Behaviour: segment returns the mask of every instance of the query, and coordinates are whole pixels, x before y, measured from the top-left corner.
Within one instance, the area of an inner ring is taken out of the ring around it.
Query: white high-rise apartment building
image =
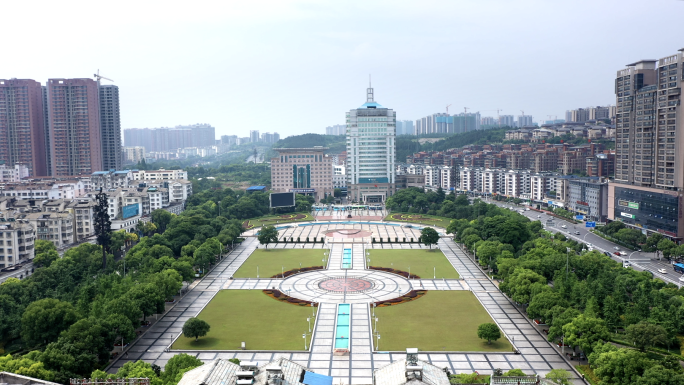
[[[374,101],[374,92],[371,86],[367,90],[367,102],[357,109],[353,109],[346,113],[347,135],[347,175],[348,195],[352,201],[371,203],[383,202],[395,192],[396,122],[396,113],[391,109],[385,108]]]

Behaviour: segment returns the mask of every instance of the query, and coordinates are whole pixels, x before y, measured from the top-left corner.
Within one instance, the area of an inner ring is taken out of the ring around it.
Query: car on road
[[[658,272],[662,274],[666,274],[667,273],[666,269],[661,269],[663,268],[659,269],[658,268]]]
[[[530,208],[525,208],[525,211],[530,211]]]
[[[574,234],[576,235],[580,235],[580,232],[579,231],[575,231]]]
[[[537,215],[537,218],[541,218],[541,215]]]
[[[620,253],[618,252],[614,252],[614,255],[619,256],[620,256]]]
[[[621,252],[623,251],[617,253],[622,256],[626,256],[628,254],[625,252]]]
[[[567,228],[567,226],[563,224],[563,225],[560,226],[565,229]]]
[[[615,246],[614,248],[615,250],[619,250],[621,249],[617,246]]]
[[[624,261],[623,263],[623,267],[626,268],[627,268],[631,267],[631,263],[628,261]]]

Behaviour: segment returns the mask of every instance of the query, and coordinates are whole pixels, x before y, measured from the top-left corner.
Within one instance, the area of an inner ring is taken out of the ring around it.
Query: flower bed
[[[374,266],[369,266],[368,269],[377,270],[395,274],[400,275],[407,278],[412,279],[412,278],[416,279],[420,279],[420,277],[414,274],[409,274],[408,272],[391,268]]]
[[[275,225],[278,223],[284,223],[300,221],[309,219],[310,220],[314,220],[309,214],[296,213],[294,214],[285,214],[277,216],[266,217],[260,218],[255,218],[248,220],[243,221],[242,224],[243,228],[247,230],[258,227],[269,225]]]
[[[312,266],[310,267],[298,268],[289,270],[284,272],[281,274],[277,274],[272,276],[271,278],[285,278],[298,273],[316,270],[321,270],[325,268],[322,266]]]
[[[394,220],[405,221],[413,220],[411,221],[419,220],[417,221],[424,220],[434,220],[433,218],[423,217],[423,216],[419,214],[415,215],[411,214],[393,214],[389,217]]]
[[[278,290],[263,290],[264,294],[270,297],[279,301],[301,306],[311,306],[312,302],[314,307],[318,307],[318,303],[313,302],[299,299],[286,295]]]
[[[380,301],[375,302],[370,304],[371,308],[374,303],[376,307],[383,307],[397,305],[415,300],[423,296],[427,293],[427,290],[413,290],[403,296],[388,300]]]

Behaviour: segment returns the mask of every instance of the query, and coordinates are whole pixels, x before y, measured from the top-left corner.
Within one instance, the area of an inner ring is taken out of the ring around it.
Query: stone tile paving
[[[540,334],[474,263],[448,238],[439,241],[439,247],[461,276],[458,280],[436,280],[424,279],[411,281],[411,287],[432,290],[471,290],[502,329],[507,337],[517,348],[520,354],[506,353],[461,353],[427,352],[421,354],[422,358],[440,367],[447,367],[453,374],[477,371],[483,374],[491,374],[496,367],[505,370],[516,367],[528,373],[544,375],[553,368],[571,369],[561,355]],[[370,308],[364,303],[352,304],[351,349],[349,356],[332,356],[336,307],[335,303],[322,303],[319,308],[309,352],[196,352],[197,357],[206,362],[218,358],[236,358],[265,362],[280,357],[285,357],[308,367],[315,372],[333,376],[336,383],[357,384],[372,384],[372,371],[404,357],[404,353],[378,352],[373,345]],[[279,282],[281,286],[285,280],[251,279],[232,280],[228,279],[253,250],[257,244],[255,239],[249,238],[230,257],[225,259],[199,283],[141,339],[135,342],[128,352],[128,356],[115,363],[109,371],[115,371],[127,360],[141,359],[163,366],[173,354],[166,349],[171,340],[179,333],[184,320],[196,314],[213,296],[221,288],[236,289],[233,285],[258,289],[275,285]],[[352,228],[347,224],[328,224],[321,226],[290,228],[285,231],[301,237],[314,236],[330,228]],[[374,235],[397,236],[412,229],[395,226],[355,225],[373,230]],[[402,249],[419,248],[419,244],[373,244],[368,247],[388,249]],[[361,270],[365,265],[357,266],[358,257],[353,270],[348,270],[356,275],[369,272]],[[365,252],[362,246],[354,247],[354,254]],[[329,246],[318,243],[304,246],[321,248]],[[295,245],[280,243],[276,247],[292,247]],[[334,244],[333,251],[345,246]],[[583,383],[576,378],[575,383]]]

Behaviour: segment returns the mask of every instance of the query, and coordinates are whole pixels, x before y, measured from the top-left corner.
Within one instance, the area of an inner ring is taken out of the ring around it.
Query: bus
[[[674,271],[680,273],[680,274],[684,274],[684,264],[680,263],[677,263],[673,265],[674,269]]]

